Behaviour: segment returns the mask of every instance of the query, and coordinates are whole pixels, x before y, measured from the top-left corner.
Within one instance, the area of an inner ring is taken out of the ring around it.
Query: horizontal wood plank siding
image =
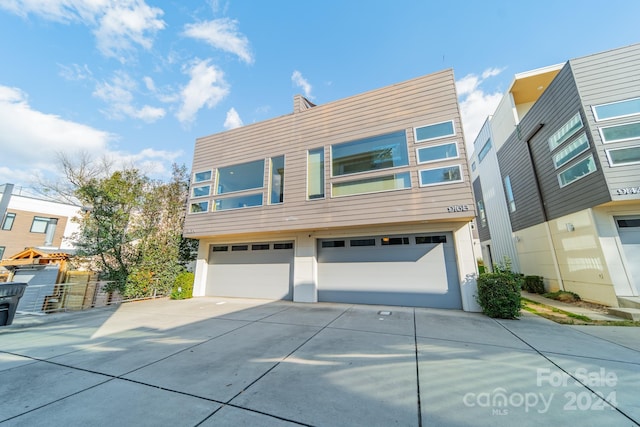
[[[341,100],[303,110],[296,113],[197,139],[195,147],[193,171],[197,172],[281,155],[285,155],[284,204],[186,215],[185,236],[200,237],[247,233],[330,228],[363,225],[411,223],[448,220],[465,220],[473,217],[475,212],[453,74],[451,69]],[[335,144],[397,131],[406,131],[410,166],[331,178],[330,147]],[[412,189],[331,198],[331,183],[388,175],[409,171],[411,176]],[[325,148],[325,199],[307,201],[307,149]],[[419,188],[418,170],[454,164],[461,165],[464,182]],[[415,148],[446,141],[457,141],[460,158],[426,165],[417,165]],[[431,142],[414,144],[413,128],[447,120],[454,120],[456,136]],[[450,213],[447,208],[453,205],[468,205],[471,210],[461,213]],[[210,200],[210,205],[216,196],[196,200]],[[250,194],[256,191],[248,191],[238,194]],[[266,178],[264,194],[269,183]]]
[[[640,43],[621,48],[577,59],[570,61],[584,108],[585,113],[597,151],[597,155],[604,172],[610,196],[613,200],[621,200],[640,199],[640,195],[636,194],[619,195],[616,190],[620,188],[640,187],[640,176],[638,164],[611,167],[606,156],[606,150],[636,146],[640,146],[640,139],[628,141],[604,144],[598,129],[602,127],[640,121],[640,115],[606,120],[596,122],[591,106],[640,97]]]

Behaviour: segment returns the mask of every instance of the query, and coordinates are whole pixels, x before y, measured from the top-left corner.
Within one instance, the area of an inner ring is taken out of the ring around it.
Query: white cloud
[[[37,176],[50,177],[58,176],[58,166],[55,160],[58,153],[63,153],[72,158],[83,152],[89,153],[95,158],[106,157],[114,160],[116,165],[128,165],[133,164],[146,172],[167,176],[171,163],[181,155],[181,151],[172,152],[152,149],[144,149],[137,153],[113,150],[110,145],[118,139],[117,135],[82,124],[65,119],[57,115],[34,110],[29,104],[27,95],[19,89],[0,85],[0,143],[3,159],[11,159],[0,166],[0,183],[8,182],[20,185],[31,185]]]
[[[302,89],[305,97],[313,100],[313,96],[311,94],[312,89],[312,85],[306,80],[298,70],[295,70],[292,75],[291,79],[294,85]]]
[[[152,92],[156,92],[156,89],[155,84],[152,78],[150,77],[147,76],[143,77],[143,80],[147,89]]]
[[[238,21],[227,18],[221,18],[214,20],[191,24],[186,24],[184,33],[186,36],[204,41],[213,47],[236,55],[245,62],[251,64],[254,60],[249,48],[249,42],[247,38],[238,31]]]
[[[234,129],[243,126],[243,122],[240,117],[235,108],[232,108],[227,112],[226,117],[224,124],[224,128],[227,129]]]
[[[92,78],[92,73],[87,64],[79,65],[74,63],[69,66],[66,66],[62,64],[57,64],[60,69],[59,75],[67,80],[73,81],[77,81],[84,80]]]
[[[224,73],[213,65],[210,65],[210,60],[203,60],[197,59],[188,66],[184,68],[184,72],[190,76],[190,82],[182,89],[181,94],[182,103],[176,115],[179,121],[183,124],[188,124],[194,121],[198,111],[205,106],[209,108],[213,108],[229,94],[229,86],[224,79]]]
[[[458,95],[467,149],[468,157],[473,151],[473,143],[477,135],[488,116],[493,114],[503,96],[502,92],[496,91],[487,93],[481,86],[487,78],[498,76],[505,69],[489,68],[480,75],[470,74],[455,82]]]
[[[158,31],[164,29],[166,25],[161,18],[163,11],[158,8],[147,5],[144,0],[3,0],[0,4],[1,8],[25,18],[32,14],[47,20],[68,24],[73,23],[79,23],[84,24],[92,28],[97,40],[98,49],[106,56],[115,57],[124,62],[124,55],[133,51],[136,44],[148,50],[152,46],[153,38]]]
[[[133,102],[134,98],[133,93],[137,89],[137,85],[125,72],[117,72],[110,82],[101,82],[97,84],[93,95],[102,100],[108,104],[108,108],[103,111],[107,116],[113,119],[122,119],[126,117],[143,120],[148,123],[153,122],[164,117],[166,113],[164,109],[147,105],[137,108],[133,106]],[[148,88],[149,82],[145,81]]]

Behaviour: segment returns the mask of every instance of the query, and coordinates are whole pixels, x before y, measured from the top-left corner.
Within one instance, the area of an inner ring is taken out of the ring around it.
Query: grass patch
[[[522,298],[522,309],[528,312],[553,321],[560,324],[577,325],[610,326],[623,326],[640,327],[640,321],[624,320],[615,321],[611,320],[595,320],[583,315],[576,314],[527,299],[528,298]]]

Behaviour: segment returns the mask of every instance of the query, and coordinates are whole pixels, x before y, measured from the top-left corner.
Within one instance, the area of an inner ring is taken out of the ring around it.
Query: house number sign
[[[625,188],[621,188],[617,189],[616,190],[617,195],[619,195],[640,194],[640,187],[629,187]]]
[[[454,205],[449,207],[448,206],[447,210],[449,213],[460,212],[468,211],[469,210],[469,206],[467,205]]]

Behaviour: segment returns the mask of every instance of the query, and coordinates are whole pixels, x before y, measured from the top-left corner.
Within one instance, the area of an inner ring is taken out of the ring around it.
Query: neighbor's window
[[[318,148],[308,151],[307,174],[308,199],[314,199],[325,198],[324,190],[325,186],[324,179],[324,148]]]
[[[634,123],[629,123],[621,125],[600,128],[600,132],[604,143],[618,142],[640,138],[640,122],[636,122]]]
[[[417,150],[417,155],[418,163],[426,163],[457,158],[459,157],[456,141],[451,143],[419,148]]]
[[[210,181],[212,177],[212,171],[210,170],[208,171],[198,172],[194,174],[194,183],[197,183],[201,182]]]
[[[194,187],[192,187],[192,196],[193,198],[204,197],[209,196],[211,187],[210,185]]]
[[[264,186],[264,159],[225,167],[218,168],[217,194],[223,194],[245,190],[263,188]]]
[[[607,150],[607,155],[610,165],[614,166],[630,164],[635,164],[640,163],[640,146],[635,146],[633,147],[628,147],[619,149]]]
[[[2,230],[11,230],[15,219],[16,215],[15,213],[7,213],[2,224]]]
[[[245,208],[250,207],[261,206],[263,203],[263,196],[262,193],[252,194],[226,198],[222,199],[216,199],[214,202],[214,207],[215,211],[216,211]]]
[[[576,114],[548,139],[550,151],[552,151],[566,141],[580,129],[584,126],[579,112]]]
[[[332,162],[332,172],[333,176],[338,176],[403,166],[409,165],[405,130],[396,132],[349,142],[333,145],[331,150]]]
[[[596,121],[628,116],[640,114],[640,98],[629,99],[606,104],[598,105],[593,107],[594,114]]]
[[[433,124],[415,128],[415,142],[422,142],[439,138],[451,136],[455,136],[454,122],[452,120]]]
[[[46,230],[50,222],[50,218],[47,218],[35,216],[33,220],[31,227],[30,232],[35,233],[46,233]]]
[[[486,228],[487,224],[487,219],[483,201],[479,200],[478,202],[477,200],[478,211],[478,215],[481,221],[481,226]]]
[[[284,175],[285,161],[284,156],[271,158],[270,165],[270,193],[269,204],[276,204],[283,203],[284,199]]]
[[[561,188],[562,187],[566,186],[596,171],[597,169],[593,155],[590,155],[571,166],[558,174],[558,180]]]
[[[335,197],[386,191],[411,188],[410,176],[409,172],[364,179],[335,183],[332,184],[332,196]]]
[[[0,246],[0,260],[3,259],[4,253],[6,248],[4,246]]]
[[[189,212],[192,213],[200,213],[207,212],[208,210],[209,202],[207,201],[203,201],[201,202],[191,203],[190,206]]]
[[[481,149],[478,154],[478,158],[479,162],[483,162],[482,161],[486,156],[489,152],[492,146],[492,142],[490,137]]]
[[[589,147],[589,143],[587,138],[586,133],[582,133],[576,140],[572,142],[553,156],[553,162],[556,169],[557,169],[566,164],[579,155],[586,151]]]
[[[419,171],[420,182],[420,186],[427,186],[451,183],[462,182],[461,166],[459,165],[423,170]]]
[[[504,178],[505,189],[507,198],[508,205],[511,212],[515,212],[516,211],[516,207],[512,188],[509,175]]]

